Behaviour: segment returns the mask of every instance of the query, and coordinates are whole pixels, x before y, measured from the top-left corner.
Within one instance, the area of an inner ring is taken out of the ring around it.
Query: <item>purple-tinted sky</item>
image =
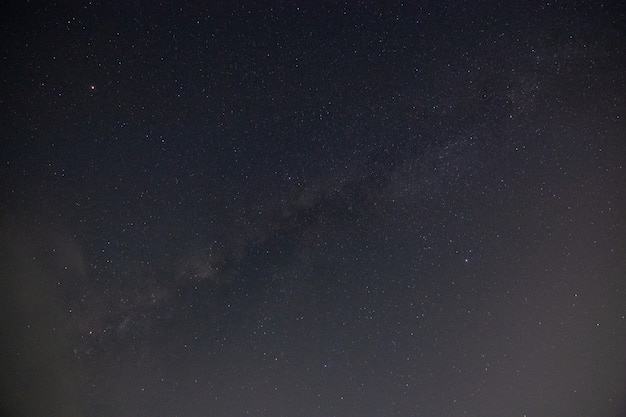
[[[383,417],[397,416],[618,417],[625,413],[626,367],[626,15],[619,3],[577,2],[432,2],[400,3],[238,2],[201,6],[196,2],[128,2],[123,5],[93,2],[0,5],[0,332],[0,414],[9,416],[172,417],[228,416]]]

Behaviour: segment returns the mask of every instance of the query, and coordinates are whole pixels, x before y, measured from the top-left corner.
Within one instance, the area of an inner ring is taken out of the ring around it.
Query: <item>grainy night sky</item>
[[[3,3],[0,7],[0,66],[1,414],[8,416],[172,417],[229,416],[454,416],[553,417],[622,416],[625,411],[626,352],[626,15],[619,2],[419,2],[413,3],[229,2],[220,6],[190,2],[124,2]]]

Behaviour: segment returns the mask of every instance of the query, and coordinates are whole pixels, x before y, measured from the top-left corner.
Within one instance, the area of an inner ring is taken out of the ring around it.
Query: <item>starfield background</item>
[[[517,416],[622,416],[626,409],[626,18],[622,2],[365,2],[4,2],[0,7],[0,414],[8,416],[166,417],[233,416]]]

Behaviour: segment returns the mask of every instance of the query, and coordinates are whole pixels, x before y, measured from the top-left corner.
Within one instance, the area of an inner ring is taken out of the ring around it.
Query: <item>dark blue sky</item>
[[[624,9],[615,3],[553,2],[535,4],[424,2],[407,5],[363,2],[276,4],[246,2],[202,6],[194,2],[163,4],[136,1],[119,7],[93,1],[0,6],[0,226],[3,286],[1,297],[1,412],[13,416],[467,416],[620,416],[625,411],[626,281],[625,197],[626,42]]]

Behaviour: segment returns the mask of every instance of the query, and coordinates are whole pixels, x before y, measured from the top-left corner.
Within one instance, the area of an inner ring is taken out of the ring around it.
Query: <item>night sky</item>
[[[428,1],[412,3],[240,2],[136,2],[4,2],[0,8],[0,408],[1,416],[177,417],[292,416],[317,417],[461,416],[480,417],[617,417],[626,414],[626,16],[622,2],[496,2]]]

